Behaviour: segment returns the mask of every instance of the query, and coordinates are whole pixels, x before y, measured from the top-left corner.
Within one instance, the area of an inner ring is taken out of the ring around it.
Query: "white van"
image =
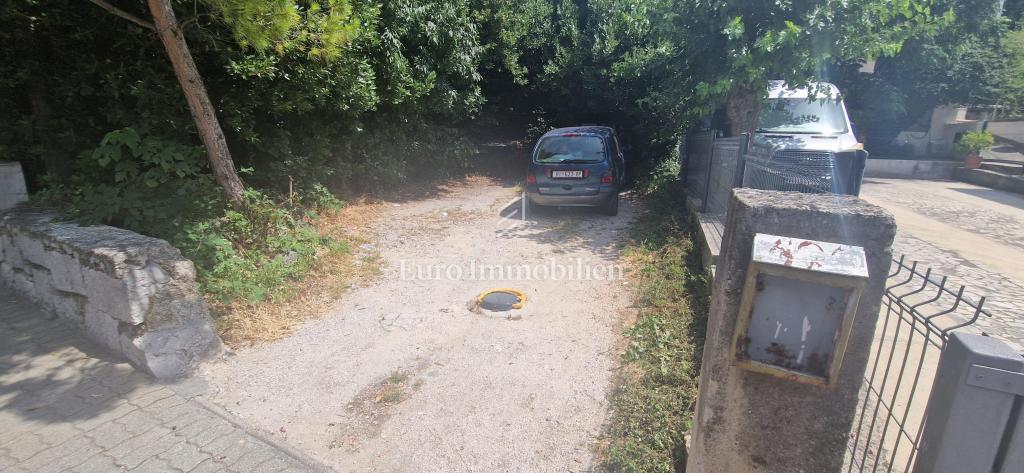
[[[754,173],[752,179],[744,179],[744,186],[768,188],[783,187],[778,190],[806,190],[819,189],[824,185],[830,186],[830,192],[858,195],[866,154],[854,133],[841,94],[833,84],[822,82],[812,82],[805,87],[791,88],[783,81],[769,81],[767,98],[760,113],[758,125],[748,144],[748,155],[765,162],[760,163],[785,172]],[[788,177],[782,182],[780,178],[788,175],[785,170],[819,181],[795,183]],[[774,183],[756,182],[761,175],[775,179]]]

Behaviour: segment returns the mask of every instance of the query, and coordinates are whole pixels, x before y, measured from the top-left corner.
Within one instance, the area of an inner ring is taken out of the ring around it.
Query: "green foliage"
[[[1003,38],[1002,46],[1009,71],[1004,84],[1006,101],[1013,111],[1018,112],[1024,111],[1024,29],[1010,32]]]
[[[346,243],[320,236],[312,226],[299,218],[283,204],[254,190],[247,190],[244,197],[244,204],[239,210],[227,209],[217,218],[201,221],[187,227],[175,239],[174,243],[196,263],[206,291],[224,303],[237,299],[255,302],[286,294],[294,289],[294,283],[301,279],[324,252],[348,252]]]
[[[293,1],[289,0],[204,0],[213,14],[231,29],[238,44],[258,50],[272,49],[279,53],[296,48],[309,56],[328,59],[336,57],[342,53],[342,49],[360,33],[360,25],[348,0]]]
[[[851,117],[866,135],[865,145],[870,152],[880,154],[894,153],[893,139],[899,131],[911,129],[925,130],[931,111],[935,106],[949,104],[973,106],[1002,106],[1016,112],[1024,103],[1024,82],[1020,78],[1024,70],[1024,36],[1009,30],[1005,20],[997,16],[997,2],[993,0],[937,1],[932,10],[947,12],[932,24],[918,27],[895,55],[877,60],[874,74],[859,73],[859,62],[846,63],[834,69],[836,80],[844,91]]]
[[[662,154],[663,158],[660,161],[656,160],[647,160],[643,162],[651,167],[645,172],[641,169],[636,185],[637,190],[643,195],[648,195],[656,193],[663,188],[677,184],[680,172],[680,160],[678,147],[672,147],[671,151]]]
[[[1007,85],[1015,79],[1011,63],[1014,54],[1004,45],[1000,36],[984,37],[973,35],[958,35],[915,39],[897,56],[878,65],[877,69],[880,79],[888,82],[910,98],[913,105],[911,112],[915,117],[940,104],[989,105],[1016,101],[1014,88]]]
[[[634,301],[640,309],[636,323],[627,330],[628,346],[625,355],[628,375],[612,398],[613,412],[609,429],[608,468],[613,471],[640,472],[667,472],[682,471],[686,459],[683,441],[692,419],[706,323],[709,292],[707,278],[699,263],[699,256],[693,244],[694,223],[685,210],[685,198],[674,184],[654,188],[646,197],[648,211],[637,221],[626,253],[637,267]]]
[[[978,155],[981,151],[992,147],[995,143],[993,133],[986,131],[971,131],[963,134],[960,138],[954,145],[954,149],[956,153],[962,156],[969,156]]]
[[[248,182],[283,192],[287,175],[314,174],[319,178],[302,181],[308,187],[316,182],[348,188],[365,177],[353,169],[368,169],[374,178],[381,175],[373,166],[349,165],[348,158],[365,156],[370,150],[353,149],[351,142],[369,142],[367,135],[392,137],[411,129],[450,128],[475,115],[483,102],[478,69],[481,51],[475,24],[464,0],[386,2],[285,0],[268,2],[245,0],[175,3],[178,16],[238,165],[255,169]],[[25,167],[35,190],[43,185],[42,175],[52,175],[49,185],[66,185],[81,150],[91,148],[108,132],[131,124],[138,129],[159,130],[163,140],[183,145],[199,144],[191,118],[160,43],[148,32],[87,2],[56,0],[51,2],[0,0],[0,19],[6,26],[0,37],[6,46],[0,52],[0,145],[7,153],[26,158]],[[388,161],[389,179],[400,180],[416,173]],[[145,17],[145,10],[128,7],[129,11]],[[411,156],[401,159],[405,164],[420,162]]]
[[[245,192],[243,205],[236,209],[227,205],[210,175],[206,173],[202,150],[193,146],[183,146],[131,127],[109,132],[93,150],[83,152],[72,181],[67,184],[54,184],[37,196],[61,207],[71,216],[83,224],[110,224],[168,240],[196,264],[202,286],[213,297],[223,302],[239,299],[254,302],[288,293],[323,253],[348,251],[345,243],[320,236],[308,220],[319,213],[339,210],[343,204],[321,185],[315,184],[308,189],[299,189],[291,205],[286,198],[276,198],[252,189]]]
[[[707,300],[707,281],[694,261],[691,223],[672,183],[679,169],[674,149],[679,135],[721,106],[739,85],[757,92],[768,78],[795,83],[846,76],[851,99],[863,98],[856,121],[868,130],[896,130],[938,100],[1024,104],[1024,39],[993,18],[995,0],[885,0],[751,2],[735,0],[393,0],[232,0],[174,1],[175,10],[235,158],[251,188],[238,209],[224,203],[203,160],[194,125],[161,45],[152,33],[81,0],[0,0],[0,153],[22,159],[33,188],[84,222],[113,224],[170,240],[197,264],[203,287],[218,300],[264,300],[288,293],[323,254],[348,250],[343,243],[321,237],[310,223],[317,214],[336,210],[342,203],[330,192],[377,191],[411,179],[452,176],[466,169],[475,151],[465,129],[479,114],[492,126],[536,135],[552,127],[590,122],[612,124],[632,147],[628,154],[639,193],[649,198],[652,211],[639,221],[630,253],[640,266],[639,319],[629,333],[628,361],[640,373],[616,394],[610,460],[616,470],[671,471],[682,462],[681,440],[691,416]],[[869,58],[880,58],[877,78],[856,77],[856,65]],[[143,3],[119,2],[129,12],[146,17]],[[862,119],[882,116],[885,120],[866,124]]]
[[[77,161],[75,172],[69,181],[52,183],[46,191],[39,194],[41,198],[61,203],[70,215],[85,224],[106,224],[135,229],[144,229],[146,233],[166,236],[193,219],[209,214],[213,209],[223,206],[212,178],[207,172],[203,151],[200,147],[181,145],[148,133],[141,133],[133,128],[124,128],[106,134],[95,149],[82,152]]]

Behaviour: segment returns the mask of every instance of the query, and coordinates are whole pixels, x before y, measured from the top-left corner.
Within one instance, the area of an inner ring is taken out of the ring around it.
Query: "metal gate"
[[[928,415],[928,396],[931,391],[940,358],[947,345],[951,332],[971,326],[981,317],[991,316],[984,308],[984,296],[975,301],[965,295],[965,286],[949,284],[947,277],[934,276],[930,269],[902,257],[894,261],[879,316],[873,348],[860,395],[861,399],[851,432],[846,472],[912,472],[921,444],[922,430]]]
[[[693,133],[685,138],[681,147],[681,156],[684,156],[683,167],[685,175],[684,181],[689,199],[698,212],[718,214],[726,212],[732,189],[742,185],[742,181],[747,140],[747,135],[728,138],[717,138],[714,131]]]

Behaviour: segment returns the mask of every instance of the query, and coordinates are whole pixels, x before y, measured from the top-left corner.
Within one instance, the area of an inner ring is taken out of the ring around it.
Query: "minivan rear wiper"
[[[565,159],[567,160],[562,160],[555,163],[599,163],[600,161],[589,160],[573,159]]]

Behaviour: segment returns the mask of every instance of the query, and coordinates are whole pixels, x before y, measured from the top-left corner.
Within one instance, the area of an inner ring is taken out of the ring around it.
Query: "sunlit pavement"
[[[933,277],[949,276],[951,284],[963,284],[972,298],[986,296],[985,308],[992,314],[992,318],[981,317],[974,328],[1009,342],[1024,352],[1024,263],[1024,196],[959,182],[866,178],[862,188],[861,197],[892,212],[899,228],[893,250],[894,256],[905,255],[908,261],[920,261],[921,268],[931,267]]]
[[[109,472],[113,471],[270,472],[314,471],[318,468],[307,460],[263,440],[196,398],[203,388],[193,383],[164,385],[135,370],[123,360],[112,358],[66,324],[49,318],[44,312],[10,291],[0,287],[0,426],[0,472]]]

